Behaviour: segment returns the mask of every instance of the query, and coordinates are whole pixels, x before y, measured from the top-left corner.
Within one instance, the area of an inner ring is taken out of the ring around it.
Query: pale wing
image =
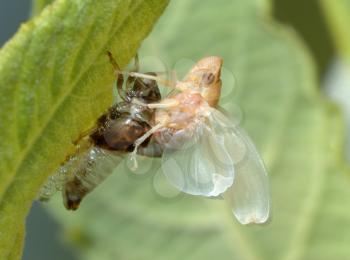
[[[229,154],[223,147],[225,140],[222,136],[218,136],[210,127],[207,123],[202,123],[197,125],[192,130],[186,129],[178,131],[172,136],[170,140],[165,146],[162,159],[162,169],[169,182],[178,189],[186,193],[194,195],[211,196],[218,196],[224,192],[232,185],[234,177],[234,170],[233,163]]]
[[[267,221],[269,217],[270,205],[270,200],[267,173],[264,164],[253,143],[243,129],[236,125],[224,114],[217,110],[212,113],[212,121],[221,126],[226,126],[226,133],[231,136],[230,141],[226,143],[231,147],[231,154],[235,163],[235,180],[233,184],[223,195],[224,199],[228,201],[232,207],[233,213],[240,223],[244,224],[257,223],[263,223]]]

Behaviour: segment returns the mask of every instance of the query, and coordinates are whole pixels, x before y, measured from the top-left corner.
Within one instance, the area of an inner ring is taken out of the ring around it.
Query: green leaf
[[[338,48],[340,54],[344,56],[349,65],[350,63],[350,34],[349,30],[350,18],[350,0],[339,0],[335,1],[327,0],[321,0],[323,10],[327,18],[330,29],[333,34],[334,40]]]
[[[72,143],[82,131],[86,130],[112,102],[112,88],[114,73],[106,56],[106,50],[112,51],[122,67],[135,55],[139,46],[167,5],[167,1],[127,1],[105,0],[98,1],[86,0],[58,0],[42,12],[40,16],[22,25],[15,37],[4,46],[0,52],[0,181],[0,259],[8,259],[10,254],[15,258],[19,258],[19,250],[23,236],[22,228],[25,217],[40,187],[46,179],[58,166],[73,147]]]
[[[60,196],[55,197],[55,202],[47,205],[64,227],[67,238],[80,249],[82,259],[179,259],[295,260],[350,259],[350,249],[348,245],[350,233],[350,209],[347,205],[350,194],[349,180],[342,168],[343,123],[337,107],[329,103],[318,91],[313,64],[304,46],[295,33],[272,21],[267,1],[246,0],[221,1],[179,0],[171,3],[161,20],[145,43],[139,55],[148,60],[156,58],[166,61],[170,68],[182,58],[181,64],[187,64],[186,59],[195,61],[202,57],[215,54],[223,57],[226,74],[233,73],[236,79],[236,88],[230,95],[222,100],[222,104],[233,113],[242,107],[244,118],[244,125],[261,152],[266,163],[270,176],[273,216],[269,225],[248,227],[237,224],[229,209],[222,201],[184,195],[169,199],[159,195],[159,188],[153,177],[159,164],[155,161],[149,173],[139,177],[130,173],[123,165],[117,168],[114,175],[87,197],[77,212],[68,212],[63,208]],[[227,76],[223,88],[226,93],[231,87]]]
[[[31,12],[32,16],[34,16],[40,14],[40,13],[45,7],[54,2],[54,0],[33,0],[32,3],[32,8]]]
[[[24,240],[23,238],[25,234],[25,230],[24,223],[17,227],[17,229],[18,231],[15,238],[14,244],[12,247],[7,259],[10,260],[21,259]]]

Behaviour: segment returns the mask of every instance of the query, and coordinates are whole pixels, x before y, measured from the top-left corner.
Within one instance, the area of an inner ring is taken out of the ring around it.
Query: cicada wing
[[[224,114],[217,110],[212,113],[214,119],[212,121],[227,127],[227,131],[232,137],[228,138],[232,144],[235,143],[236,145],[232,147],[232,152],[231,154],[235,163],[235,180],[233,184],[223,195],[224,199],[230,203],[233,213],[240,223],[244,224],[257,223],[257,224],[264,223],[269,219],[270,201],[268,180],[268,176],[263,162],[259,155],[255,146],[245,132],[245,131],[235,124]]]
[[[211,196],[218,196],[224,192],[232,185],[234,177],[234,170],[233,163],[229,154],[223,147],[224,140],[221,136],[217,136],[213,130],[205,123],[195,125],[197,126],[192,129],[185,129],[176,132],[165,145],[162,160],[162,169],[169,182],[178,189],[186,193],[194,195]]]

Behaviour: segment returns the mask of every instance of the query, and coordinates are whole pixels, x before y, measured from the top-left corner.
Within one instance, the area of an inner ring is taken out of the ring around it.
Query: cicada
[[[269,198],[268,177],[264,164],[254,144],[245,132],[226,111],[218,106],[222,84],[220,76],[223,60],[219,57],[213,56],[204,58],[197,62],[182,80],[168,85],[175,89],[174,93],[158,102],[149,103],[135,102],[140,105],[155,110],[152,128],[135,141],[135,147],[129,159],[133,168],[137,168],[138,164],[136,155],[139,148],[149,137],[153,136],[154,140],[161,148],[162,159],[161,168],[170,183],[182,192],[193,195],[199,195],[207,197],[222,197],[231,205],[233,213],[241,224],[265,223],[269,219],[270,203]],[[138,73],[137,76],[144,79],[152,79],[159,82],[165,82],[161,77],[146,75]]]
[[[110,52],[107,53],[116,72],[116,84],[118,93],[122,100],[109,108],[108,111],[99,117],[94,127],[84,132],[76,142],[76,152],[68,157],[62,165],[43,187],[39,194],[39,200],[47,200],[58,190],[62,191],[63,201],[66,208],[70,210],[76,210],[84,197],[109,176],[123,159],[125,154],[133,150],[135,141],[146,133],[151,129],[150,121],[153,117],[154,109],[142,106],[136,103],[141,102],[146,104],[161,101],[161,96],[156,80],[135,77],[130,75],[125,79],[119,68],[117,63]],[[160,151],[152,148],[148,150],[147,145],[150,139],[145,139],[142,143],[139,153],[150,156],[159,156]],[[138,70],[138,63],[136,58],[135,66]],[[154,73],[149,73],[148,76],[154,76]]]

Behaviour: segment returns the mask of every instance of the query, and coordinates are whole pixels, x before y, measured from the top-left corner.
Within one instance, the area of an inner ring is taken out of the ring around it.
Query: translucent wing
[[[228,201],[232,207],[233,213],[240,223],[244,224],[257,223],[263,223],[267,221],[269,217],[270,205],[269,199],[268,176],[264,164],[257,151],[254,145],[243,129],[236,125],[224,114],[217,110],[213,111],[211,121],[217,124],[227,128],[227,134],[231,134],[232,138],[226,138],[237,145],[231,145],[232,149],[232,155],[235,162],[235,180],[233,184],[223,195],[224,199]]]
[[[196,124],[194,128],[181,130],[172,135],[169,141],[165,144],[165,148],[163,152],[162,163],[162,169],[169,182],[178,189],[186,193],[194,195],[211,196],[218,196],[224,192],[232,185],[234,177],[234,171],[233,162],[229,153],[224,145],[226,141],[224,136],[217,132],[220,129],[213,129],[205,122]]]

